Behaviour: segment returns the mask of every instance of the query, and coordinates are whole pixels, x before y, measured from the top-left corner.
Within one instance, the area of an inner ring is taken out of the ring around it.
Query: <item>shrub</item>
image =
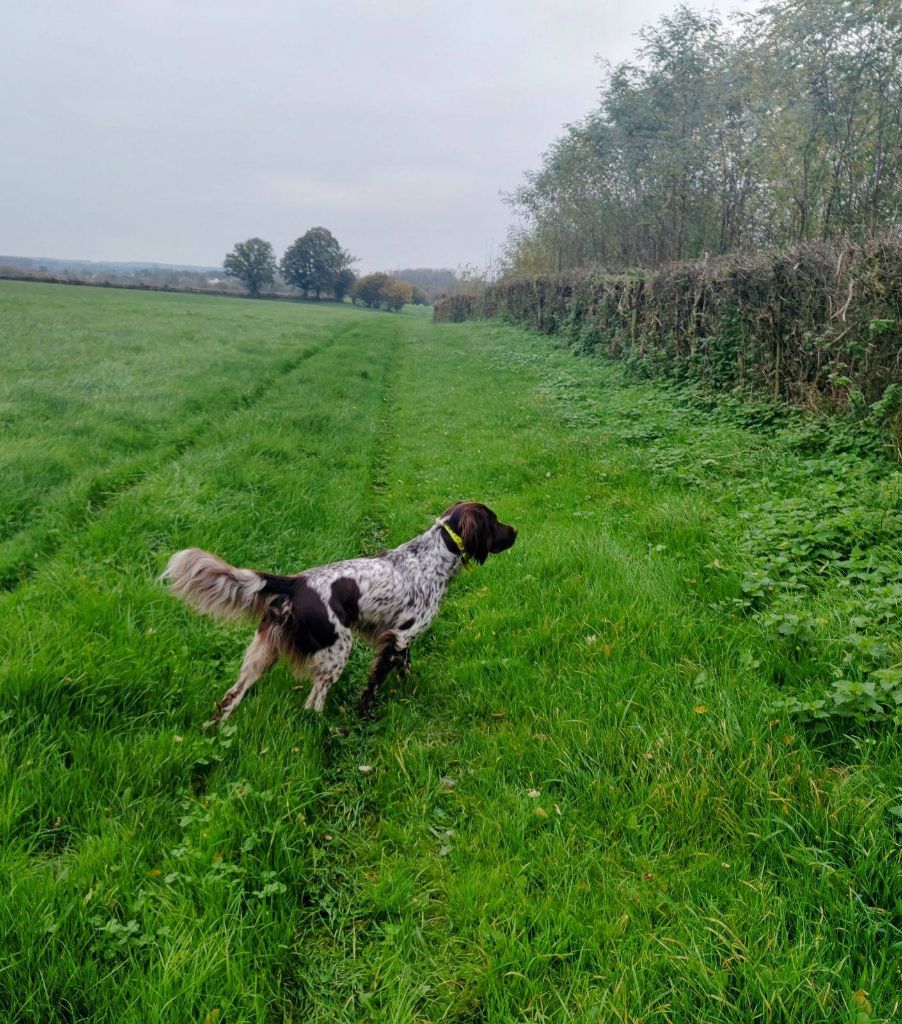
[[[358,301],[371,308],[379,308],[382,300],[381,295],[382,288],[388,279],[387,275],[381,272],[376,272],[362,277],[357,280],[352,293],[354,301]]]
[[[385,303],[387,310],[398,311],[406,304],[412,302],[413,288],[408,283],[397,278],[388,277],[380,289],[380,298]]]

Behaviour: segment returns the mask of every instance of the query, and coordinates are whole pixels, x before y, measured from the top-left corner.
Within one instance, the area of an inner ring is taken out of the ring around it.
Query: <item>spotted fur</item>
[[[358,708],[361,715],[370,715],[377,691],[391,670],[409,673],[409,646],[433,622],[448,585],[466,559],[479,562],[514,545],[516,529],[500,522],[487,505],[462,501],[449,508],[428,530],[405,544],[376,556],[350,560],[312,568],[291,577],[233,567],[216,556],[194,547],[174,554],[161,578],[169,582],[171,592],[201,613],[227,620],[249,619],[260,623],[246,653],[237,681],[219,702],[214,722],[227,720],[251,687],[280,659],[287,660],[298,678],[310,677],[312,685],[305,707],[321,712],[329,690],[340,676],[349,655],[355,634],[375,647],[375,655]],[[452,533],[461,539],[465,552],[460,551]]]

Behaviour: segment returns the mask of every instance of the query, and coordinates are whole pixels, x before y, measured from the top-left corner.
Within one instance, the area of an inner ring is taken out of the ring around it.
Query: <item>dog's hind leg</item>
[[[261,625],[247,649],[237,683],[226,692],[219,702],[213,720],[216,725],[221,724],[229,717],[248,691],[277,660],[278,653],[266,630]]]
[[[313,683],[310,693],[304,707],[322,713],[325,700],[330,689],[340,676],[348,659],[352,644],[352,633],[344,629],[329,647],[317,651],[309,660],[309,670]]]

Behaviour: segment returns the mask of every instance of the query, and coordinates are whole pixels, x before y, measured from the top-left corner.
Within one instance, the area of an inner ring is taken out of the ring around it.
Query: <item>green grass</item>
[[[897,733],[870,718],[802,722],[776,703],[828,691],[835,668],[864,681],[901,659],[892,567],[898,571],[899,476],[886,467],[807,451],[808,425],[753,426],[664,386],[626,382],[617,369],[550,348],[548,340],[497,324],[433,325],[423,318],[350,309],[0,284],[3,547],[0,602],[0,1017],[21,1022],[616,1021],[891,1021],[900,1014],[902,761]],[[195,617],[153,582],[172,550],[197,543],[238,564],[288,571],[406,541],[455,498],[481,498],[521,530],[516,547],[456,581],[433,630],[414,647],[412,678],[390,683],[376,723],[358,723],[352,709],[366,672],[366,651],[356,653],[321,718],[308,714],[287,670],[273,671],[217,736],[201,732],[213,703],[234,679],[248,632]],[[832,562],[800,527],[822,509],[841,536]],[[864,576],[862,546],[872,540],[881,581]],[[850,486],[837,498],[829,459]]]

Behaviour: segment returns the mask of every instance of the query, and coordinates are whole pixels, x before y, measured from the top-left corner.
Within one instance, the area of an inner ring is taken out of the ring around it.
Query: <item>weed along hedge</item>
[[[434,307],[435,320],[450,322],[477,316],[502,316],[549,334],[560,334],[582,350],[628,359],[647,375],[668,375],[698,380],[715,388],[750,387],[795,404],[839,409],[874,405],[886,396],[887,388],[902,382],[902,237],[895,234],[860,245],[807,244],[795,248],[674,264],[655,271],[639,271],[615,275],[591,270],[541,277],[504,280],[489,286],[482,297],[454,296],[439,300]],[[879,414],[894,417],[902,405],[891,391]]]

